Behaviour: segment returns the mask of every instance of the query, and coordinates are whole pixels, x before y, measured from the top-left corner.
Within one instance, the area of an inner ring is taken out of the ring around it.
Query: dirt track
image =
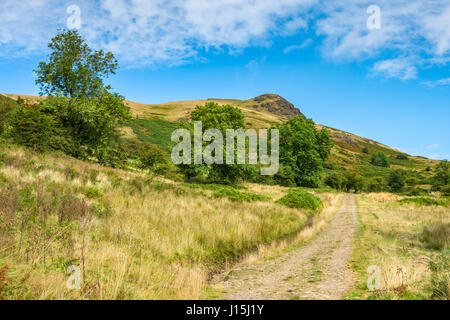
[[[230,300],[239,299],[250,300],[259,299],[263,300],[278,299],[340,299],[345,292],[353,285],[353,278],[348,263],[352,250],[352,239],[357,227],[357,210],[354,196],[347,196],[327,227],[306,245],[277,257],[262,264],[241,266],[229,272],[218,286],[227,292],[220,298]]]

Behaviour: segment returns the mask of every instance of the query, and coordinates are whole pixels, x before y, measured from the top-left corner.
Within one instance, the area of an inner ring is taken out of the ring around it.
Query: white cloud
[[[300,44],[298,45],[293,45],[286,47],[283,51],[284,54],[286,54],[292,51],[299,50],[303,49],[311,45],[313,41],[309,38],[310,39],[307,39]]]
[[[263,57],[251,60],[247,63],[245,67],[249,69],[254,69],[258,68],[260,64],[265,62],[266,60],[266,56],[263,56]]]
[[[375,64],[372,69],[374,74],[381,74],[385,76],[383,77],[390,78],[398,78],[402,80],[406,80],[413,79],[417,77],[417,69],[409,59],[405,58],[395,58],[397,59],[386,60],[380,61]]]
[[[77,4],[81,7],[82,26],[81,32],[93,46],[113,51],[125,62],[132,64],[151,64],[158,63],[177,64],[196,57],[204,50],[238,50],[247,46],[264,44],[275,35],[288,35],[307,27],[307,22],[298,14],[317,0],[279,0],[275,2],[270,0],[249,1],[243,0],[224,0],[220,1],[202,0],[101,0],[95,1],[79,0]],[[65,9],[75,1],[37,0],[2,0],[0,14],[0,56],[9,56],[13,53],[20,54],[40,53],[44,51],[49,38],[56,33],[56,29],[65,27],[65,22],[68,17]]]
[[[450,78],[446,78],[435,81],[425,81],[420,83],[422,84],[429,87],[445,86],[450,85]]]
[[[430,150],[435,149],[440,147],[440,144],[438,144],[434,143],[436,144],[431,144],[426,147],[427,150]]]
[[[319,10],[326,17],[317,21],[316,30],[318,35],[325,37],[322,47],[322,51],[326,56],[337,59],[349,60],[358,59],[369,59],[378,60],[382,57],[381,61],[374,61],[374,72],[380,72],[389,77],[397,77],[403,79],[411,79],[416,77],[417,69],[425,65],[442,64],[449,62],[450,52],[450,0],[432,0],[428,1],[414,0],[376,0],[342,0],[336,1],[321,2],[322,6]],[[368,6],[374,4],[381,8],[381,29],[368,30],[367,23],[369,16],[366,11]]]
[[[338,1],[320,0],[119,0],[20,0],[1,0],[0,21],[0,56],[9,57],[34,53],[42,54],[50,37],[55,34],[57,28],[64,28],[67,17],[66,8],[74,3],[81,7],[82,27],[81,31],[92,46],[113,51],[127,65],[178,64],[194,59],[201,59],[204,51],[236,52],[250,46],[269,45],[274,37],[292,35],[301,30],[316,34],[321,40],[321,50],[326,57],[339,60],[357,60],[368,59],[373,62],[373,72],[402,79],[414,79],[421,68],[436,65],[445,65],[450,62],[450,0],[342,0]],[[366,22],[369,17],[366,11],[369,5],[378,5],[381,10],[381,30],[368,30]],[[302,43],[286,48],[285,52],[301,48]]]

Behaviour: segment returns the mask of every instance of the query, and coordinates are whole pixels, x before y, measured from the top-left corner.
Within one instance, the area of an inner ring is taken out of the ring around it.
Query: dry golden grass
[[[299,232],[293,237],[285,239],[268,244],[262,244],[258,246],[258,250],[249,254],[243,259],[242,264],[248,264],[263,263],[266,259],[270,259],[283,252],[295,249],[297,247],[305,244],[321,231],[331,220],[338,209],[341,205],[344,195],[335,193],[327,193],[325,194],[318,194],[324,203],[325,208],[322,210],[309,221],[308,227]]]
[[[440,253],[429,249],[420,240],[420,235],[425,227],[435,223],[450,223],[450,212],[447,207],[439,206],[417,206],[413,204],[401,204],[396,201],[401,197],[394,195],[381,193],[361,195],[358,199],[360,218],[360,230],[358,236],[354,241],[353,268],[357,275],[358,285],[356,289],[347,296],[351,298],[406,299],[426,299],[430,297],[430,279],[431,273],[428,263]],[[380,290],[371,293],[365,284],[369,276],[366,272],[368,266],[379,266],[381,272],[380,283]]]
[[[31,188],[35,197],[37,190],[41,190],[42,201],[37,202],[38,212],[49,212],[50,216],[34,227],[30,224],[26,229],[20,226],[21,217],[17,216],[13,234],[0,228],[0,240],[8,244],[0,250],[0,267],[11,266],[8,272],[7,299],[194,299],[200,297],[211,276],[226,267],[256,252],[256,256],[265,257],[294,243],[306,240],[327,222],[337,204],[339,197],[335,194],[321,195],[327,207],[316,218],[313,228],[303,230],[307,223],[307,215],[301,211],[284,207],[271,201],[243,203],[209,197],[202,191],[161,179],[149,180],[144,174],[107,168],[73,159],[62,155],[38,154],[14,147],[2,149],[6,154],[0,173],[13,188],[10,194],[16,197],[15,189]],[[65,273],[69,265],[79,265],[86,277],[82,291],[68,290],[66,284],[68,277]],[[270,196],[275,200],[284,193],[285,188],[253,185],[248,185],[249,191]],[[53,202],[59,203],[65,194],[75,197],[66,204],[67,209],[52,209]],[[104,208],[101,215],[94,212],[77,216],[84,205]],[[67,223],[57,222],[64,216],[69,217]],[[86,193],[87,188],[96,192]]]

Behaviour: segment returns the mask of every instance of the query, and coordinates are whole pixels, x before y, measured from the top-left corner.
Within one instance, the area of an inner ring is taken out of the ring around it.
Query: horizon
[[[128,100],[148,104],[216,98],[245,100],[267,93],[277,94],[289,101],[304,114],[319,124],[371,139],[406,153],[438,160],[450,159],[450,132],[447,128],[450,115],[450,77],[448,66],[450,59],[450,1],[435,3],[375,1],[346,1],[341,4],[326,4],[322,1],[298,1],[284,0],[271,7],[266,1],[251,3],[240,1],[211,3],[207,6],[196,6],[194,1],[178,4],[170,2],[159,5],[104,1],[71,3],[50,1],[35,4],[31,13],[29,9],[33,2],[25,1],[18,7],[15,1],[7,0],[0,16],[5,22],[0,28],[0,92],[21,95],[38,95],[32,70],[48,55],[47,44],[60,28],[68,27],[78,11],[69,10],[71,4],[79,7],[79,31],[93,48],[112,51],[118,59],[121,69],[107,81]],[[369,29],[369,25],[376,12],[368,9],[371,4],[380,9],[380,26]]]

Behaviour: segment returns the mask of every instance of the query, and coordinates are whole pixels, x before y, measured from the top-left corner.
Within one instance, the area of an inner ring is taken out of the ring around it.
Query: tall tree
[[[320,182],[320,173],[323,167],[324,162],[328,156],[332,147],[328,132],[325,129],[317,130],[314,123],[311,119],[306,119],[300,116],[289,119],[286,123],[274,126],[280,130],[280,160],[281,164],[291,167],[294,171],[296,184],[300,186],[313,187],[319,186]]]
[[[52,39],[48,46],[52,52],[49,56],[48,62],[40,62],[38,68],[35,72],[37,76],[36,84],[40,86],[41,94],[74,98],[93,97],[99,97],[104,94],[104,90],[109,90],[110,86],[105,86],[103,80],[116,71],[118,67],[118,62],[112,53],[102,51],[94,51],[89,47],[81,36],[78,31],[69,31],[61,32]]]
[[[41,94],[48,94],[49,98],[41,102],[43,111],[57,120],[55,125],[60,128],[59,132],[69,135],[70,139],[64,139],[72,144],[71,148],[64,147],[65,150],[71,149],[71,155],[80,158],[93,156],[104,163],[110,163],[110,155],[114,154],[118,146],[118,127],[132,118],[129,109],[125,106],[123,97],[116,93],[110,92],[111,87],[104,84],[104,79],[115,72],[118,67],[117,60],[111,52],[93,51],[77,31],[62,31],[52,39],[48,46],[52,51],[47,62],[40,62],[37,70],[35,70],[37,77],[36,83],[40,86]]]

